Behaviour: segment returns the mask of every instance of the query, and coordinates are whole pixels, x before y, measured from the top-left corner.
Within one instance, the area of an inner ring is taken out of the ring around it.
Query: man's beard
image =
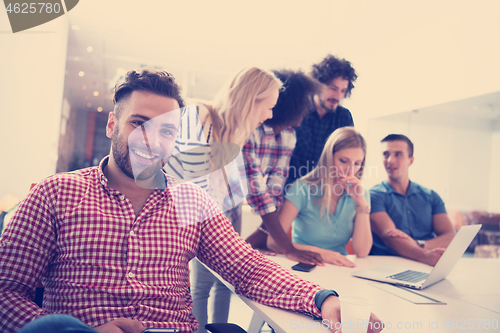
[[[327,106],[326,102],[323,100],[319,98],[319,103],[320,105],[325,111],[330,112],[335,112],[339,104],[338,100],[335,106]]]
[[[163,159],[157,159],[157,161],[146,167],[134,167],[132,166],[130,153],[131,149],[124,138],[121,137],[118,127],[115,127],[112,142],[112,149],[113,157],[116,163],[122,172],[127,176],[132,179],[136,181],[140,181],[149,179],[154,176],[158,174],[163,166],[163,162],[166,160],[164,156]],[[144,144],[144,149],[141,150],[148,150]],[[134,168],[136,172],[134,175]],[[161,156],[163,154],[158,154]]]

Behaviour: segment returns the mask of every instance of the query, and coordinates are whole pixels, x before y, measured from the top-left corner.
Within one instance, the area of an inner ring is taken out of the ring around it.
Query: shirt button
[[[410,210],[409,212],[408,210],[408,214],[411,214]]]
[[[132,272],[129,272],[128,275],[130,278],[134,278],[135,276],[136,275]]]
[[[136,235],[135,234],[135,233],[132,229],[130,232],[131,237],[132,236]]]
[[[124,195],[121,195],[119,196],[120,200],[124,200],[125,199]]]

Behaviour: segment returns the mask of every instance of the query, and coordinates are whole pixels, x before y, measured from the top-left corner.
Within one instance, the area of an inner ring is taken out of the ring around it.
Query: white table
[[[341,267],[328,264],[322,267],[316,267],[311,273],[292,271],[304,279],[317,283],[327,289],[335,289],[340,295],[351,296],[363,296],[374,300],[373,311],[386,325],[385,332],[500,332],[500,259],[461,258],[446,280],[418,292],[446,303],[446,305],[417,305],[387,292],[376,287],[377,282],[362,279],[351,276],[352,271],[384,264],[400,265],[413,269],[429,267],[424,264],[399,257],[371,256],[366,258],[355,260],[357,267],[353,268]],[[240,298],[279,333],[290,332],[328,332],[323,325],[307,316],[263,305],[241,296]],[[282,256],[269,256],[270,259],[289,269],[295,263]]]

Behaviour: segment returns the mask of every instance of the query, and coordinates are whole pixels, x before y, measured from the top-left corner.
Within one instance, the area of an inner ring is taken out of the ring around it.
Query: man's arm
[[[47,267],[49,259],[55,246],[55,240],[54,229],[51,223],[53,210],[51,205],[55,200],[55,191],[46,190],[45,184],[40,184],[31,190],[26,199],[22,201],[11,221],[0,238],[0,309],[0,332],[16,332],[23,326],[37,317],[48,314],[48,311],[40,308],[32,301],[36,287]]]
[[[455,235],[455,231],[453,226],[447,214],[446,210],[445,205],[442,199],[435,191],[431,190],[430,197],[431,201],[432,213],[432,227],[436,237],[432,239],[426,240],[425,249],[446,248],[449,244]]]
[[[277,264],[271,261],[258,251],[254,250],[237,235],[228,220],[222,213],[202,222],[198,258],[210,268],[217,272],[223,278],[235,287],[235,292],[252,299],[260,303],[280,308],[313,315],[317,317],[321,315],[314,301],[314,297],[321,287],[303,280]]]
[[[396,228],[394,223],[386,212],[378,212],[370,214],[371,229],[382,239],[383,243],[401,256],[425,263],[434,266],[440,258],[442,253],[441,249],[437,248],[433,249],[421,248],[416,241]]]
[[[319,291],[323,289],[320,286],[301,279],[276,263],[271,261],[259,252],[253,249],[237,235],[227,218],[221,213],[209,218],[202,222],[198,257],[202,262],[215,271],[223,278],[235,287],[235,292],[263,304],[279,308],[320,317],[335,323],[340,319],[339,315],[340,305],[337,298],[330,297],[324,301],[320,311],[316,305],[315,298]]]
[[[436,214],[432,216],[433,230],[437,237],[425,241],[425,249],[444,248],[448,246],[455,235],[455,231],[453,226],[447,214],[446,213]]]

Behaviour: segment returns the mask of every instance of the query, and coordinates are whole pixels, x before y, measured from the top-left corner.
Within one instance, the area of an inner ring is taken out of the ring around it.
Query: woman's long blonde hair
[[[242,70],[221,89],[214,99],[212,105],[206,105],[212,122],[212,129],[213,141],[218,142],[230,142],[242,147],[248,139],[251,133],[256,129],[251,127],[255,123],[254,118],[260,116],[253,111],[256,104],[266,98],[272,93],[274,89],[280,89],[282,85],[281,81],[271,72],[255,67],[249,67]]]
[[[360,169],[356,174],[358,178],[362,177],[365,164],[366,154],[366,143],[361,134],[352,127],[343,127],[334,131],[329,137],[325,145],[317,165],[313,170],[300,179],[311,185],[315,185],[317,190],[321,191],[322,195],[318,201],[321,206],[321,217],[330,211],[332,196],[332,192],[334,188],[334,178],[331,173],[337,174],[339,170],[330,170],[334,165],[334,154],[339,151],[348,148],[363,148],[364,156]]]

